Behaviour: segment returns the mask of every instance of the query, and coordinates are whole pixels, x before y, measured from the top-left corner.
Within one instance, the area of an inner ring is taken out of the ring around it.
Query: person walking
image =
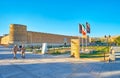
[[[26,47],[22,46],[21,51],[21,57],[24,58],[25,58],[25,48]]]
[[[17,45],[14,45],[13,50],[14,57],[12,58],[17,59],[16,56],[18,49]]]

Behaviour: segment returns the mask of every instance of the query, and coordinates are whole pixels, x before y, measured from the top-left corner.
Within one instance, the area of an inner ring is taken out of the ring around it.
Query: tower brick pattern
[[[10,26],[9,39],[9,43],[11,44],[15,43],[13,44],[20,43],[27,43],[27,27],[25,25],[15,24],[11,24]]]

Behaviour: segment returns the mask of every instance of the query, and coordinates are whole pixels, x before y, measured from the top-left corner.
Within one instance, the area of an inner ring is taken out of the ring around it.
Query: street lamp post
[[[105,35],[107,45],[108,49],[108,53],[109,53],[109,49],[110,45],[109,46],[109,41],[111,37],[111,35],[107,36]],[[104,62],[106,60],[105,57],[105,51],[104,54]]]

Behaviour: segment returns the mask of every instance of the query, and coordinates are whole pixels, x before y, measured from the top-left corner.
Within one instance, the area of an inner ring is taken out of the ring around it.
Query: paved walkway
[[[69,56],[67,55],[51,56],[53,55],[40,55],[27,53],[26,55],[26,59],[22,59],[20,56],[20,54],[17,55],[18,59],[16,60],[12,59],[12,55],[9,50],[5,52],[1,51],[0,54],[0,78],[120,78],[120,63],[119,61],[115,62],[108,63],[104,62],[99,62],[95,60],[86,59],[82,59],[78,60],[73,58],[69,58]]]

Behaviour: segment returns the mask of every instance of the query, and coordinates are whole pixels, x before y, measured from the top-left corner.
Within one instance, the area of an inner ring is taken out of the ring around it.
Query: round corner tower
[[[27,43],[27,26],[18,24],[10,24],[10,28],[9,37],[9,43],[12,44],[18,44]]]

